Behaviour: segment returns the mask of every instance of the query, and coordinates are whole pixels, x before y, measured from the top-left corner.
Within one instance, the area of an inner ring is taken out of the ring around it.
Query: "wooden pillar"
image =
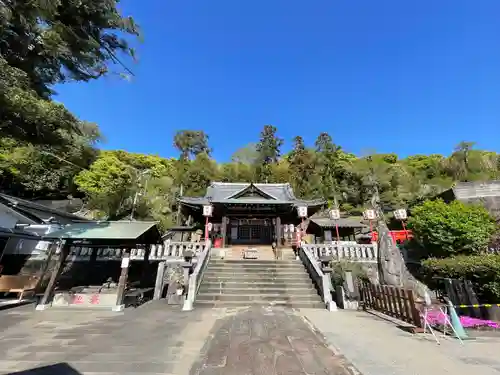
[[[226,247],[227,228],[228,225],[227,224],[228,221],[226,216],[223,216],[222,219],[221,229],[222,241],[222,248]]]
[[[280,248],[282,244],[281,229],[281,219],[278,215],[275,220],[275,226],[276,244],[277,248]]]
[[[56,264],[50,278],[47,286],[45,290],[42,298],[40,302],[35,309],[39,310],[45,310],[49,305],[49,301],[51,300],[57,281],[63,270],[65,261],[69,253],[70,246],[65,243],[65,241],[61,241],[56,251],[59,251],[59,256]]]
[[[145,287],[147,283],[146,284],[146,279],[148,275],[149,271],[149,265],[150,267],[149,261],[151,250],[151,244],[147,244],[146,246],[145,244],[145,250],[142,267],[140,281],[140,286]]]
[[[125,306],[123,305],[124,301],[126,285],[128,277],[128,273],[130,264],[130,254],[131,250],[131,248],[124,249],[123,255],[121,263],[121,272],[118,285],[116,304],[112,311],[123,311]]]

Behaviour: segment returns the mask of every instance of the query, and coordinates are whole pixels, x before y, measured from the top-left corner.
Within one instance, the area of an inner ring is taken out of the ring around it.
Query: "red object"
[[[207,215],[206,219],[205,228],[205,241],[208,241],[209,235],[208,227],[209,219]]]
[[[409,239],[413,238],[413,236],[411,230],[404,229],[406,230],[400,230],[390,231],[390,234],[392,238],[394,243],[401,241],[409,240]],[[375,242],[378,240],[378,232],[372,232],[372,241]]]
[[[299,245],[301,241],[301,231],[299,230],[297,230],[296,235],[296,239],[297,245]]]
[[[89,303],[95,305],[100,303],[99,296],[98,294],[93,294],[89,299]]]
[[[336,227],[336,231],[337,241],[340,242],[339,230],[337,222],[335,226]]]
[[[81,295],[74,295],[72,300],[72,304],[83,304],[84,300],[83,302],[83,296]]]
[[[214,241],[214,247],[217,248],[222,248],[222,238],[216,238]]]

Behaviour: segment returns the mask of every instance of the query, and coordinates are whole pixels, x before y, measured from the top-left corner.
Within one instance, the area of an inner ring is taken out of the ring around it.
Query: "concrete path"
[[[392,324],[364,312],[348,311],[329,312],[315,309],[301,309],[299,313],[308,321],[322,332],[328,343],[334,347],[334,351],[340,352],[348,358],[363,375],[441,375],[445,374],[464,375],[500,375],[500,338],[482,338],[465,342],[462,346],[458,340],[450,338],[441,340],[441,344],[437,345],[430,335],[413,335],[400,330]]]
[[[96,375],[115,374],[126,375],[130,374],[221,375],[272,375],[277,374],[298,375],[306,374],[347,375],[349,368],[343,357],[333,355],[320,335],[315,334],[294,311],[276,308],[212,309],[199,309],[186,313],[157,301],[120,313],[74,310],[35,312],[32,305],[0,312],[0,373],[5,374]]]
[[[466,342],[462,347],[457,340],[448,339],[437,345],[429,336],[408,334],[388,323],[366,313],[341,311],[333,312],[317,309],[292,310],[275,307],[262,307],[235,309],[199,309],[185,313],[156,300],[139,308],[120,313],[100,311],[65,310],[36,312],[31,305],[0,312],[0,374],[101,375],[119,374],[222,375],[359,375],[443,375],[500,375],[500,338],[486,338]]]

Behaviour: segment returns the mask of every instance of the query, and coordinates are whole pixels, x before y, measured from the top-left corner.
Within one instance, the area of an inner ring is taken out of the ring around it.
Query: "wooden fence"
[[[363,283],[361,286],[361,295],[364,309],[372,309],[382,313],[413,325],[416,327],[422,328],[422,323],[419,311],[415,301],[413,291],[411,290],[385,285],[375,285],[367,283]]]

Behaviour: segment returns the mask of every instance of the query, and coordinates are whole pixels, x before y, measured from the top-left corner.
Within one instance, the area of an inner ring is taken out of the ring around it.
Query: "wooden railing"
[[[378,259],[378,249],[376,243],[368,244],[337,244],[334,243],[330,244],[303,244],[302,247],[316,259],[318,260],[322,257],[327,256],[331,256],[334,261],[343,261],[341,260],[356,262],[377,263]]]
[[[192,251],[194,257],[196,257],[203,251],[205,244],[204,242],[195,243],[193,242],[171,242],[167,240],[163,245],[152,245],[149,257],[149,260],[171,260],[173,259],[182,260],[186,251]],[[102,261],[121,260],[123,255],[124,249],[97,248],[97,261]],[[67,261],[89,261],[93,249],[88,247],[71,247]],[[130,260],[133,261],[144,260],[145,249],[139,249],[131,249]]]
[[[420,316],[419,310],[416,304],[412,290],[405,289],[386,285],[375,285],[368,283],[362,283],[360,290],[364,310],[365,309],[372,309],[374,310],[408,323],[416,327],[422,328],[422,322]]]
[[[193,310],[195,301],[200,286],[206,269],[209,263],[211,256],[211,243],[209,240],[202,252],[198,256],[198,260],[195,267],[193,271],[189,277],[188,286],[188,291],[184,303],[182,311],[188,311]]]
[[[299,256],[303,264],[307,270],[310,277],[318,290],[326,308],[330,310],[334,309],[336,306],[333,301],[332,296],[332,290],[331,283],[329,279],[329,275],[325,275],[321,269],[321,266],[309,251],[305,250],[304,246],[301,246],[299,250]]]

